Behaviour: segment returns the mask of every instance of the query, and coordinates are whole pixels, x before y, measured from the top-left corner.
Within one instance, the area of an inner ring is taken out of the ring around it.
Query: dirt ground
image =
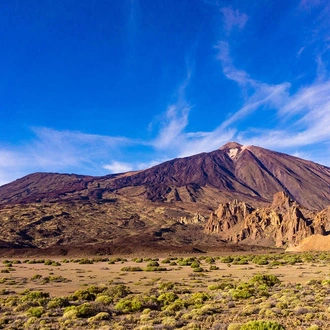
[[[123,267],[139,267],[143,269],[147,267],[148,261],[137,262],[132,260],[132,257],[123,257],[128,261],[120,261],[110,265],[108,261],[94,261],[101,257],[97,256],[92,264],[85,264],[79,263],[79,259],[68,259],[67,263],[63,262],[63,257],[51,257],[52,261],[61,263],[57,266],[34,263],[32,258],[28,263],[26,258],[6,259],[2,258],[0,262],[0,277],[7,279],[0,284],[0,290],[9,288],[17,292],[28,289],[48,291],[52,296],[64,296],[74,292],[86,286],[95,285],[124,284],[129,286],[133,292],[143,292],[150,289],[150,285],[156,281],[167,281],[185,283],[190,289],[198,291],[221,278],[227,277],[236,280],[246,281],[256,274],[272,274],[278,276],[283,283],[297,283],[304,284],[311,280],[319,280],[330,279],[330,264],[320,262],[316,263],[310,262],[297,263],[293,265],[287,264],[270,267],[266,265],[261,266],[250,262],[244,265],[227,264],[216,258],[212,265],[219,269],[209,270],[210,265],[201,259],[201,266],[206,270],[201,275],[202,281],[192,281],[196,274],[190,266],[162,264],[163,257],[157,258],[160,265],[166,267],[167,271],[122,271]],[[12,262],[12,267],[8,267],[7,261]],[[94,259],[90,257],[88,261]],[[189,257],[185,254],[184,258]],[[200,255],[195,256],[199,259]],[[5,273],[8,268],[9,272]]]

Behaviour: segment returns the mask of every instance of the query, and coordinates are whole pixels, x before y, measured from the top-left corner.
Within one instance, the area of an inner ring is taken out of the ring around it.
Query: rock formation
[[[303,239],[311,235],[316,231],[325,234],[325,224],[329,225],[329,217],[322,216],[322,212],[318,214],[313,223],[313,217],[314,213],[301,207],[284,192],[275,193],[271,206],[255,208],[245,203],[234,200],[233,202],[221,204],[214,214],[212,213],[205,227],[206,232],[216,233],[222,238],[229,242],[237,243],[242,241],[251,242],[263,242],[267,245],[273,245],[280,247],[298,243]]]

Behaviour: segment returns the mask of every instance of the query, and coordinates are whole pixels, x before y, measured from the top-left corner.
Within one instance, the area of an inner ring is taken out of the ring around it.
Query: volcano
[[[315,215],[330,205],[330,168],[310,161],[255,146],[244,146],[235,142],[229,142],[217,150],[188,157],[173,159],[145,170],[97,177],[71,174],[45,173],[34,173],[0,187],[0,223],[4,229],[0,235],[0,246],[7,248],[43,248],[86,245],[93,246],[106,245],[119,247],[129,243],[141,246],[160,245],[163,249],[167,246],[192,246],[200,242],[203,248],[213,245],[224,244],[229,236],[211,234],[203,229],[211,214],[222,204],[236,200],[247,204],[254,208],[271,206],[275,194],[282,191],[288,199],[297,203],[301,209],[308,210],[304,219],[309,224]],[[250,236],[246,234],[240,242],[244,242],[244,237],[249,238],[249,244],[253,244]],[[325,219],[321,226],[327,227]],[[240,226],[240,236],[243,230]]]

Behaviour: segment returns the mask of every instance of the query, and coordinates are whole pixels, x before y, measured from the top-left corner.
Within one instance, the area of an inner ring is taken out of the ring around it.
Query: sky
[[[236,141],[244,145],[254,145],[292,155],[330,166],[330,2],[326,0],[253,0],[249,1],[209,0],[116,0],[109,1],[74,0],[1,0],[0,6],[0,186],[33,172],[49,172],[103,175],[147,168],[167,160],[215,150],[229,141]]]

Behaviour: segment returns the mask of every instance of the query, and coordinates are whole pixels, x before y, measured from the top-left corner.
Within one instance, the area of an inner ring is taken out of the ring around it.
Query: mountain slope
[[[168,161],[143,171],[98,177],[58,174],[36,173],[15,181],[0,188],[0,204],[66,200],[99,200],[121,196],[138,197],[142,200],[176,203],[180,202],[193,203],[198,202],[214,208],[221,202],[237,199],[256,203],[271,202],[274,194],[279,191],[284,191],[301,205],[310,209],[320,210],[330,205],[330,168],[308,161],[284,154],[253,146],[244,147],[236,143],[231,142],[219,149],[209,153],[204,153],[188,157]]]

